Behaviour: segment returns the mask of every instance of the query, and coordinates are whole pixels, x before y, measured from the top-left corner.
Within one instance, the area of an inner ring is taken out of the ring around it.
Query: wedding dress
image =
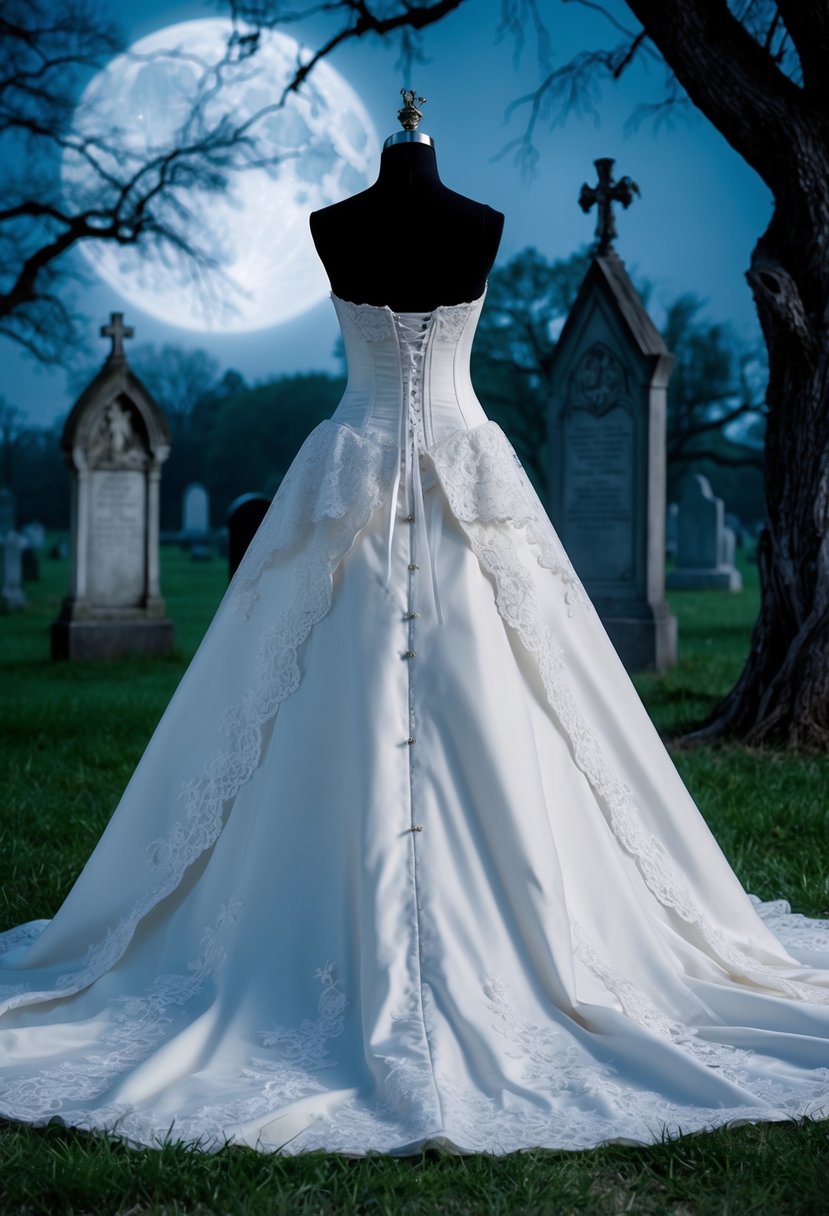
[[[0,1113],[11,1119],[106,1130],[138,1145],[174,1139],[214,1151],[229,1140],[265,1151],[412,1152],[427,1143],[492,1154],[536,1147],[576,1149],[609,1141],[647,1142],[729,1123],[829,1114],[829,924],[792,915],[784,903],[759,904],[744,893],[673,767],[509,444],[484,413],[469,383],[469,352],[483,299],[414,315],[334,299],[350,364],[348,387],[335,415],[312,433],[299,453],[95,852],[56,917],[0,936]]]

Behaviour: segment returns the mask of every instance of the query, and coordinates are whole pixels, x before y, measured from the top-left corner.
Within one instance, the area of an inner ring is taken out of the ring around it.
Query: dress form
[[[471,301],[481,296],[498,248],[505,216],[487,205],[472,200],[447,188],[439,178],[433,140],[410,129],[389,138],[383,148],[377,181],[365,191],[310,215],[311,234],[335,294],[354,303],[389,307],[396,311],[430,311],[439,306]]]

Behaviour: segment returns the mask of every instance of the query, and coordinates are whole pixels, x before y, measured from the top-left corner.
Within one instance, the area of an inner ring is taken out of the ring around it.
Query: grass
[[[0,1215],[203,1216],[326,1216],[340,1212],[371,1216],[565,1215],[604,1216],[626,1212],[658,1216],[829,1216],[829,1125],[807,1122],[733,1128],[644,1148],[612,1146],[578,1154],[535,1152],[494,1159],[427,1152],[411,1158],[352,1160],[319,1154],[288,1160],[234,1148],[209,1157],[171,1145],[159,1150],[134,1150],[101,1137],[53,1127],[40,1131],[8,1124],[0,1128]],[[64,591],[65,563],[44,562],[42,583],[29,586],[32,602],[27,612],[0,620],[0,712],[4,741],[0,835],[0,927],[50,914],[65,895],[104,825],[167,700],[186,666],[225,586],[223,562],[194,564],[178,550],[163,551],[163,586],[179,639],[177,653],[158,661],[129,659],[92,664],[51,664],[48,653],[48,628]],[[829,758],[727,746],[676,752],[673,758],[745,885],[765,898],[784,896],[806,914],[829,916]],[[704,715],[739,674],[757,604],[756,572],[744,565],[745,589],[739,595],[682,592],[670,598],[680,626],[680,664],[668,674],[637,677],[637,686],[660,730],[673,736]]]

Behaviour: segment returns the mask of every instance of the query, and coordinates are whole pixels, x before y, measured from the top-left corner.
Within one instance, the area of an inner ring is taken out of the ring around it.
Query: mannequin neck
[[[384,149],[381,155],[379,172],[376,185],[385,190],[406,191],[443,186],[438,173],[434,147],[423,143],[399,143]]]

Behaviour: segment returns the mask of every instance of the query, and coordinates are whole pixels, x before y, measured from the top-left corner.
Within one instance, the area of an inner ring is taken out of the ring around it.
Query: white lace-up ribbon
[[[387,553],[386,586],[391,585],[392,553],[399,491],[402,480],[406,510],[413,515],[416,532],[416,549],[420,564],[428,568],[430,589],[438,623],[443,624],[436,574],[436,553],[440,537],[441,515],[439,510],[434,513],[430,538],[426,525],[420,461],[421,441],[425,444],[423,425],[423,391],[422,376],[424,359],[432,322],[432,313],[394,313],[399,343],[403,376],[404,396],[401,408],[399,440],[400,456],[391,493]]]

